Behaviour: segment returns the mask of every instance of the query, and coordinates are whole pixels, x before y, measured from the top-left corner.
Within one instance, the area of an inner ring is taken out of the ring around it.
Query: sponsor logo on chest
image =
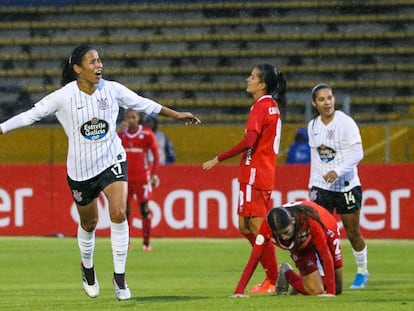
[[[81,131],[82,136],[89,140],[97,140],[101,139],[106,136],[109,130],[109,123],[104,120],[103,120],[96,118],[92,118],[91,120],[83,124],[80,131]]]

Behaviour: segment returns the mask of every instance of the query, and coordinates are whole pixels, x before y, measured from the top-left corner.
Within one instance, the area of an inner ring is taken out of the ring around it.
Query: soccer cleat
[[[360,289],[365,288],[365,286],[368,280],[368,273],[364,274],[360,273],[357,273],[353,282],[351,286],[349,287],[352,289]]]
[[[151,252],[152,250],[152,246],[150,245],[143,245],[143,251],[147,252]]]
[[[275,285],[273,284],[271,284],[270,280],[266,278],[262,283],[255,285],[251,290],[250,288],[249,293],[271,293],[275,291]]]
[[[286,278],[285,273],[290,270],[292,270],[292,268],[290,264],[288,263],[284,263],[279,266],[279,273],[276,285],[276,294],[279,295],[287,295],[288,293],[289,288],[289,284]]]
[[[81,262],[81,264],[82,282],[85,293],[91,298],[96,298],[99,294],[99,286],[94,268],[88,269],[85,268]]]
[[[113,282],[115,290],[115,294],[118,300],[122,301],[123,300],[129,300],[131,297],[131,293],[126,282],[124,284],[124,288],[120,288],[115,279],[114,277]]]

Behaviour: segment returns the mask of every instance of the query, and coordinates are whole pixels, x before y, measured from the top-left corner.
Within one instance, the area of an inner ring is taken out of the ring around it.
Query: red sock
[[[292,270],[290,270],[285,273],[285,275],[287,280],[290,285],[294,288],[300,293],[304,295],[308,295],[308,294],[305,290],[303,283],[302,278],[299,274],[296,273]]]
[[[262,256],[261,261],[260,261],[266,273],[267,278],[270,280],[271,284],[275,284],[277,279],[278,273],[278,268],[276,260],[275,250],[275,246],[270,240],[267,244]]]
[[[250,234],[244,234],[245,238],[248,240],[252,247],[255,243],[256,238],[255,235],[252,233],[248,233]]]
[[[143,227],[143,244],[147,246],[149,245],[150,238],[151,226],[151,219],[150,217],[148,218],[144,218],[142,219]]]
[[[278,267],[276,261],[275,251],[275,247],[273,243],[272,242],[268,242],[261,259],[260,262],[265,271],[266,275],[266,276],[271,282],[271,284],[275,284],[277,278],[278,272]],[[251,245],[254,246],[256,238],[254,234],[250,233],[248,234],[244,234],[244,235]]]

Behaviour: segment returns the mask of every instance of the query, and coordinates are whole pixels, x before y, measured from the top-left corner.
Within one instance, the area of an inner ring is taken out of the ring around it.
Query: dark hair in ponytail
[[[255,66],[259,71],[258,76],[261,82],[264,82],[266,85],[266,94],[272,95],[278,104],[281,111],[284,116],[285,109],[287,105],[286,90],[286,80],[284,74],[276,68],[269,64],[261,64]]]
[[[74,64],[81,65],[83,57],[89,51],[94,49],[91,46],[86,44],[82,44],[75,48],[72,52],[70,56],[63,62],[62,69],[61,86],[63,86],[70,82],[75,80],[77,79],[77,75],[75,71],[73,70],[73,66]]]
[[[279,231],[289,226],[292,222],[291,218],[295,218],[294,229],[294,234],[292,239],[300,245],[302,236],[299,235],[302,229],[304,224],[307,230],[309,226],[309,218],[312,218],[319,223],[324,230],[326,230],[326,228],[315,209],[307,205],[299,204],[283,207],[275,207],[269,210],[267,217],[267,221],[272,231],[275,232]]]

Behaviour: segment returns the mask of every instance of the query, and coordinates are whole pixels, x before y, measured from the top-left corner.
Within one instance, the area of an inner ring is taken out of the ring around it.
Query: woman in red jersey
[[[209,170],[220,162],[237,155],[242,154],[239,173],[240,195],[238,210],[239,220],[239,230],[248,240],[253,245],[262,222],[268,211],[271,193],[274,187],[275,169],[280,140],[281,124],[279,105],[284,107],[286,103],[286,83],[283,73],[268,64],[256,65],[247,79],[247,92],[252,95],[254,102],[250,109],[243,139],[236,145],[203,164],[203,169]],[[277,275],[277,268],[273,244],[269,243],[268,247],[261,258],[261,262],[266,272],[266,279],[255,287],[250,291],[256,293],[274,292]]]
[[[268,213],[266,220],[261,226],[248,262],[245,267],[243,273],[232,297],[247,297],[244,293],[245,288],[253,273],[268,244],[275,244],[282,249],[288,250],[300,274],[295,273],[287,262],[281,265],[275,293],[282,295],[287,294],[289,285],[293,286],[293,291],[306,295],[315,295],[334,296],[342,293],[343,275],[342,267],[343,265],[339,231],[336,220],[326,209],[311,201],[302,201],[286,204],[281,207],[272,208]]]
[[[151,251],[152,247],[150,244],[151,222],[152,215],[148,203],[152,194],[152,186],[158,187],[159,179],[157,173],[159,165],[159,156],[157,142],[153,131],[149,128],[140,124],[140,117],[138,112],[129,108],[125,114],[125,121],[120,125],[124,126],[118,132],[127,155],[128,167],[128,190],[127,209],[126,214],[130,228],[132,226],[131,211],[131,207],[134,202],[134,196],[139,205],[142,221],[143,251]],[[151,164],[149,156],[151,152],[153,156],[153,160]]]

